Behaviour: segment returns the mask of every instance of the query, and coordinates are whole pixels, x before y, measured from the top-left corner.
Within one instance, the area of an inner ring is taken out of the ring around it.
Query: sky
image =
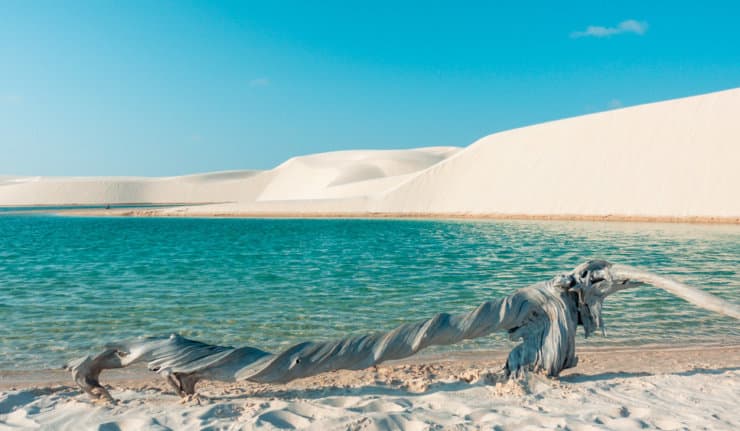
[[[346,149],[395,149],[428,146],[466,146],[488,134],[521,126],[644,103],[740,87],[740,1],[573,1],[564,6],[551,1],[423,2],[144,1],[69,1],[0,0],[0,175],[128,175],[161,176],[238,169],[269,169],[293,156]]]

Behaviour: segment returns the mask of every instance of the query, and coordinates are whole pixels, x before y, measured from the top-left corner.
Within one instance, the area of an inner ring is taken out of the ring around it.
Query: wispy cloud
[[[249,86],[254,88],[261,87],[266,87],[270,85],[270,81],[269,78],[263,77],[259,78],[253,79],[249,82]]]
[[[607,105],[608,108],[611,109],[617,109],[623,107],[623,103],[618,99],[615,98],[615,99],[610,100]]]
[[[590,25],[583,31],[572,32],[570,36],[573,38],[592,37],[602,38],[625,33],[631,33],[639,35],[643,35],[647,32],[648,26],[647,22],[631,19],[620,22],[617,26],[613,27],[596,26]]]

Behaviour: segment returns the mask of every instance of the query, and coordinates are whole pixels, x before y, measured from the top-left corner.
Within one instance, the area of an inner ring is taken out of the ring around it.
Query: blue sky
[[[384,2],[325,2],[55,1],[5,1],[0,1],[0,174],[43,175],[170,175],[231,169],[270,168],[294,155],[345,149],[377,149],[445,145],[464,146],[485,135],[510,128],[624,106],[715,91],[740,86],[740,2],[623,1],[569,2],[568,7],[549,2]]]

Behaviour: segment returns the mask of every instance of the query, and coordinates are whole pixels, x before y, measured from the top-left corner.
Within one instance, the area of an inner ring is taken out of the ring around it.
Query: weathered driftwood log
[[[100,354],[79,359],[67,365],[76,383],[93,398],[113,399],[99,381],[101,370],[125,367],[134,363],[147,362],[149,369],[162,375],[181,396],[193,395],[198,380],[238,381],[243,380],[265,383],[283,383],[329,371],[343,369],[355,370],[362,369],[390,360],[405,358],[429,346],[454,344],[464,340],[485,336],[495,331],[508,331],[510,339],[523,341],[512,350],[502,371],[507,376],[518,376],[527,371],[541,371],[556,377],[562,370],[576,366],[575,339],[577,325],[582,325],[587,338],[596,330],[604,328],[601,311],[604,299],[614,292],[646,283],[662,288],[700,307],[740,319],[740,308],[707,293],[645,271],[604,261],[590,261],[576,267],[572,272],[517,290],[508,297],[484,303],[468,313],[453,315],[443,313],[421,322],[406,324],[386,333],[352,336],[335,341],[299,343],[280,353],[274,354],[250,347],[237,348],[212,345],[184,338],[175,334],[168,337],[150,338],[110,345]]]

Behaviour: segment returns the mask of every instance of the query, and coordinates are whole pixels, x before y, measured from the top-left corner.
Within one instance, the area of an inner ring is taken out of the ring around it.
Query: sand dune
[[[152,178],[144,177],[16,177],[0,182],[0,205],[94,205],[132,203],[193,203],[233,201],[237,199],[253,199],[257,191],[261,189],[260,172],[250,171],[235,171],[177,177]]]
[[[610,215],[676,217],[740,217],[740,201],[737,197],[740,186],[740,88],[705,95],[599,113],[512,130],[487,136],[449,159],[434,166],[386,194],[373,209],[380,212],[550,215]]]
[[[236,171],[163,178],[107,177],[73,178],[33,177],[0,177],[0,205],[108,204],[123,203],[214,203],[218,204],[117,213],[143,215],[253,215],[468,216],[660,219],[740,221],[740,199],[736,198],[740,183],[740,120],[740,88],[704,95],[615,110],[536,125],[490,135],[463,149],[455,147],[435,147],[406,150],[360,150],[332,152],[295,157],[267,171]]]
[[[453,147],[432,147],[408,150],[344,151],[331,152],[292,158],[273,170],[273,178],[258,197],[256,201],[297,201],[345,198],[375,194],[384,191],[406,179],[406,175],[417,173],[435,164],[456,153],[460,149]]]
[[[341,151],[295,157],[273,169],[265,171],[230,171],[161,178],[145,177],[0,177],[0,205],[96,205],[130,203],[164,204],[169,203],[211,203],[234,202],[279,210],[286,201],[299,201],[349,199],[375,195],[393,187],[419,172],[457,152],[459,147],[431,147],[408,150],[371,150]],[[275,201],[272,207],[263,203]]]

